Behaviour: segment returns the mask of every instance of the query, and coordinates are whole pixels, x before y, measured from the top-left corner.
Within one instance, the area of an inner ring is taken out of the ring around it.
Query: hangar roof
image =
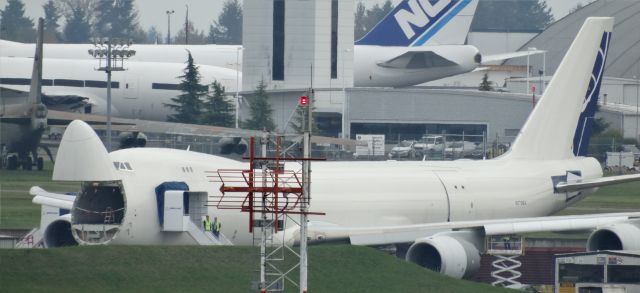
[[[614,29],[605,69],[605,76],[631,79],[640,78],[640,0],[598,0],[555,22],[544,31],[523,45],[520,49],[525,51],[530,47],[548,51],[546,55],[547,75],[553,74],[586,18],[590,16],[611,16],[615,17]],[[527,61],[521,58],[504,62],[508,65],[525,65]]]

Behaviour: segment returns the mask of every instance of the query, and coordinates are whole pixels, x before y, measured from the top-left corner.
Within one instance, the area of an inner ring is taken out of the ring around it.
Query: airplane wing
[[[443,67],[457,65],[457,63],[443,57],[432,51],[410,51],[387,61],[378,63],[379,66],[388,68],[403,69],[420,69],[438,67]]]
[[[502,61],[514,58],[522,57],[526,57],[528,55],[536,55],[541,54],[547,52],[544,50],[531,50],[529,51],[520,51],[516,52],[499,54],[489,55],[483,55],[482,58],[482,64],[490,63],[491,62]]]
[[[29,191],[30,195],[34,196],[32,202],[36,204],[45,205],[69,210],[72,209],[73,203],[76,197],[72,195],[53,193],[49,192],[37,186],[33,186]]]
[[[411,243],[417,239],[433,235],[440,232],[460,230],[476,230],[481,232],[486,236],[508,234],[514,234],[538,232],[583,230],[594,229],[600,226],[631,221],[640,219],[640,212],[632,212],[628,213],[617,213],[563,216],[558,216],[489,220],[461,221],[380,227],[345,227],[319,222],[311,222],[309,229],[309,236],[313,239],[318,239],[322,241],[330,240],[348,239],[352,245],[383,245],[399,243]]]

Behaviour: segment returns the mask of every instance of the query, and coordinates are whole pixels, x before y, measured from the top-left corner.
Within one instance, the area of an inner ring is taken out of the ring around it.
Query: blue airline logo
[[[420,46],[424,44],[440,30],[463,9],[473,0],[404,0],[367,34],[361,39],[356,42],[356,45],[404,46]]]
[[[611,37],[611,32],[604,32],[602,37],[599,51],[598,51],[589,84],[583,103],[582,111],[578,123],[573,142],[573,147],[574,155],[579,156],[587,156],[588,152],[589,139],[590,139],[594,117],[597,109],[597,103],[605,65],[606,58]]]

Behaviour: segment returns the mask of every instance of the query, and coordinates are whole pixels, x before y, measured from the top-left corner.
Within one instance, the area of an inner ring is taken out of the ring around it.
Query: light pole
[[[346,130],[346,105],[347,101],[346,90],[345,81],[346,83],[345,66],[345,55],[352,51],[349,48],[344,50],[345,53],[343,54],[342,59],[342,90],[343,94],[342,115],[342,138],[345,139],[347,137],[345,132]]]
[[[94,49],[88,50],[88,53],[99,61],[99,66],[97,70],[107,72],[107,85],[106,83],[107,92],[107,150],[112,151],[111,122],[111,78],[112,71],[124,71],[124,61],[137,53],[129,48],[132,44],[131,40],[118,39],[114,38],[106,38],[104,39],[97,39],[93,41]]]
[[[531,51],[533,50],[537,50],[536,48],[532,47],[528,47],[527,50],[527,66],[526,71],[527,69],[526,82],[526,94],[529,94],[530,80],[530,59]]]
[[[185,4],[186,9],[185,26],[185,44],[188,45],[189,43],[189,8],[188,4]]]
[[[167,31],[167,44],[171,44],[170,27],[170,16],[176,11],[172,10],[168,10],[166,11],[168,22]]]
[[[240,52],[243,48],[239,46],[238,48],[237,46],[236,57],[236,85],[235,106],[235,129],[239,128],[239,97],[240,99],[239,92],[239,56]]]

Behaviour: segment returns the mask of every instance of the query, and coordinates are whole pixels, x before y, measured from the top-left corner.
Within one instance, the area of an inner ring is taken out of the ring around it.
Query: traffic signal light
[[[302,107],[306,107],[308,103],[308,97],[305,95],[304,95],[300,97],[299,104]]]

